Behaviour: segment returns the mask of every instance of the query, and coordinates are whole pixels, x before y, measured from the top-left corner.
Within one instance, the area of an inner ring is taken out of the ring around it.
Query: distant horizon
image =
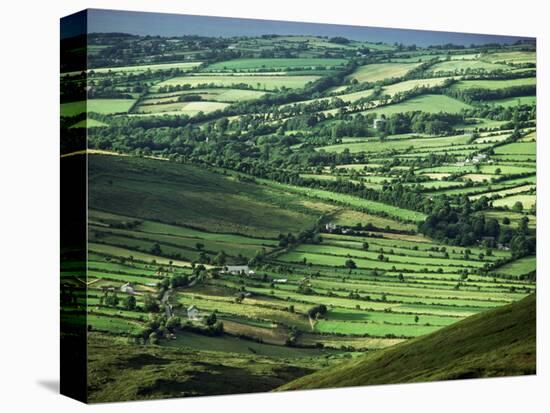
[[[490,43],[511,44],[521,41],[534,41],[535,37],[483,34],[407,29],[320,23],[311,23],[227,17],[146,12],[100,9],[87,9],[88,13],[87,25],[89,34],[112,33],[121,33],[131,35],[173,37],[191,35],[210,37],[223,37],[227,38],[248,36],[277,35],[302,36],[306,35],[326,37],[342,36],[351,40],[389,44],[400,43],[406,45],[414,44],[420,47],[437,46],[448,44],[453,44],[461,46],[482,45]],[[69,30],[61,33],[63,39],[79,34]]]

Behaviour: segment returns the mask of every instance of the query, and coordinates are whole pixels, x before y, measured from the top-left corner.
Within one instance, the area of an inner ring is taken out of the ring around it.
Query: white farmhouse
[[[273,279],[273,283],[282,284],[288,283],[287,282],[288,280],[286,279]]]
[[[378,130],[383,128],[386,124],[386,119],[384,118],[376,118],[373,123],[373,127]]]
[[[222,272],[222,273],[226,273],[234,275],[253,275],[254,271],[250,270],[248,266],[246,265],[237,265],[233,266],[229,265],[230,266],[225,266]]]
[[[187,316],[189,320],[196,321],[200,319],[199,315],[199,311],[197,307],[195,305],[191,305],[191,306],[187,308]]]
[[[326,224],[325,225],[325,230],[330,233],[337,229],[337,228],[336,224],[330,222]]]
[[[135,290],[133,285],[130,283],[126,283],[120,287],[121,292],[129,294],[135,294]]]

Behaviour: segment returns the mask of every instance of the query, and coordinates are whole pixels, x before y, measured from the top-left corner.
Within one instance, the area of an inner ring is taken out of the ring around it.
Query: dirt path
[[[173,315],[172,306],[168,301],[173,290],[172,289],[168,289],[164,294],[161,300],[161,304],[165,304],[166,310],[166,316],[169,318]]]
[[[313,330],[314,332],[315,322],[312,318],[308,316],[309,321],[311,328],[312,332]]]

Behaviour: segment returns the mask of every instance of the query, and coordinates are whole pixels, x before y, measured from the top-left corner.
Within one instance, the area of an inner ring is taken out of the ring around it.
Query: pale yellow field
[[[478,182],[489,181],[496,175],[484,174],[476,174],[472,173],[470,174],[466,174],[461,177],[464,180],[468,180],[468,179],[474,182]]]
[[[421,175],[426,176],[434,180],[441,180],[450,176],[452,175],[449,173],[426,173]]]
[[[494,53],[486,55],[482,55],[481,59],[488,62],[496,62],[519,63],[536,63],[536,52],[514,51],[512,52]]]
[[[371,64],[359,67],[354,73],[349,76],[350,79],[356,79],[360,82],[374,82],[390,78],[403,76],[411,70],[420,65],[420,63],[379,63],[375,64]]]
[[[401,82],[387,86],[383,87],[383,94],[386,94],[392,96],[398,93],[405,92],[413,89],[416,87],[430,87],[439,86],[443,84],[445,80],[450,79],[447,77],[441,77],[443,78],[419,79],[415,79]]]
[[[320,76],[308,75],[286,76],[282,75],[227,75],[208,75],[186,76],[177,77],[166,80],[156,85],[152,91],[156,91],[163,86],[189,85],[192,87],[196,87],[200,85],[208,85],[212,84],[216,86],[225,87],[229,87],[239,84],[245,84],[254,89],[259,90],[272,90],[279,88],[295,89],[304,87],[306,83],[318,80]]]

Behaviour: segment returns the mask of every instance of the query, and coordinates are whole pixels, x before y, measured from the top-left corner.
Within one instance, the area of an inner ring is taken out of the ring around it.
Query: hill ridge
[[[408,383],[473,378],[510,376],[536,374],[536,298],[534,293],[520,301],[473,316],[435,332],[359,358],[322,370],[287,383],[274,391],[355,386],[396,383]]]

